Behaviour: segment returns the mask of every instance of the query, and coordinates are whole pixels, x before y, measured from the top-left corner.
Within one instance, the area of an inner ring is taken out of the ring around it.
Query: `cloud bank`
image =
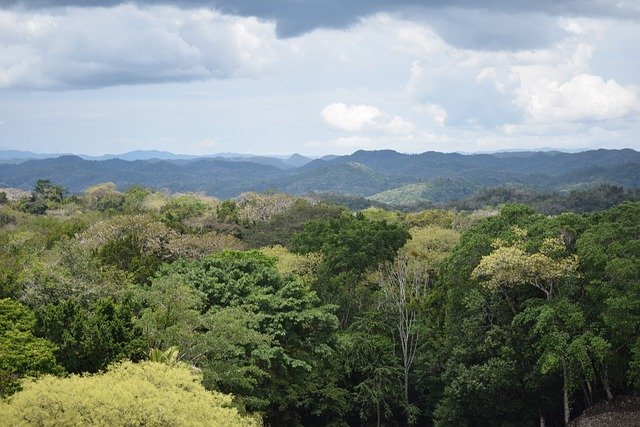
[[[36,88],[57,90],[61,89],[90,88],[129,84],[196,80],[201,79],[250,76],[260,72],[273,61],[272,44],[275,39],[274,24],[251,18],[236,17],[205,9],[184,10],[173,7],[142,8],[132,5],[121,5],[111,8],[71,8],[58,13],[0,11],[0,88]]]
[[[485,1],[352,1],[348,0],[270,1],[136,1],[26,0],[3,2],[0,8],[0,91],[6,101],[0,108],[2,141],[30,141],[55,135],[62,142],[81,127],[87,135],[109,133],[114,141],[167,141],[165,148],[183,141],[185,151],[234,150],[237,142],[263,147],[278,145],[280,152],[295,152],[297,143],[319,152],[323,148],[344,152],[357,148],[392,148],[408,151],[515,148],[637,145],[640,128],[640,62],[634,48],[640,41],[640,4],[628,1]]]

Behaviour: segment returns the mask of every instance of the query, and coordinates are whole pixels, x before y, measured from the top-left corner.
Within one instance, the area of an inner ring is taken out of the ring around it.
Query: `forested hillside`
[[[202,192],[210,196],[224,198],[235,197],[244,192],[273,189],[291,194],[302,195],[311,192],[338,192],[346,195],[368,197],[376,201],[393,205],[423,202],[446,203],[470,197],[479,191],[500,186],[523,188],[539,193],[551,192],[560,193],[606,184],[628,188],[640,188],[640,153],[629,149],[619,150],[596,150],[577,153],[535,152],[461,155],[463,154],[430,152],[408,155],[389,150],[377,151],[358,151],[348,156],[333,157],[311,161],[301,156],[294,156],[286,161],[277,158],[255,157],[171,159],[165,152],[163,158],[131,161],[113,158],[105,160],[86,160],[77,156],[69,156],[25,161],[21,163],[0,165],[0,186],[31,189],[39,178],[46,177],[76,193],[102,182],[114,182],[120,189],[136,185],[178,192]]]
[[[220,425],[534,425],[562,425],[600,402],[640,392],[640,202],[622,202],[638,194],[613,187],[601,189],[600,206],[574,192],[576,210],[546,215],[524,204],[500,204],[515,200],[535,206],[560,206],[558,199],[538,199],[506,190],[467,200],[457,209],[426,209],[409,213],[372,207],[355,211],[318,197],[298,197],[272,191],[244,193],[223,201],[203,194],[162,192],[143,187],[101,183],[71,195],[56,181],[38,180],[29,194],[0,192],[0,412],[7,415],[0,423],[37,425],[56,418],[61,424],[125,423],[150,425],[216,423]],[[181,167],[165,163],[138,163],[138,177],[159,167],[180,177]],[[360,158],[356,168],[374,178],[383,173],[375,162]],[[207,171],[227,166],[205,159],[190,165]],[[238,177],[256,170],[275,173],[271,167],[246,163]],[[127,168],[124,161],[95,162],[94,180],[100,167]],[[67,162],[69,175],[84,159],[62,158],[50,162]],[[599,168],[618,161],[600,153]],[[347,174],[353,164],[334,158]],[[560,169],[565,155],[549,155]],[[491,164],[500,158],[478,157]],[[37,172],[49,176],[44,165]],[[309,174],[319,170],[309,163]],[[23,182],[31,180],[24,168]],[[399,162],[403,155],[389,154]]]

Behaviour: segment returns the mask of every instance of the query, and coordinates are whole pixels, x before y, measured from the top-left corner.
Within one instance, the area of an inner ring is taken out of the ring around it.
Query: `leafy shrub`
[[[65,378],[46,376],[36,381],[26,383],[23,390],[4,402],[0,403],[0,412],[6,425],[133,425],[156,426],[179,425],[202,426],[218,425],[231,426],[259,426],[259,419],[240,415],[232,405],[232,397],[221,393],[206,391],[200,382],[199,376],[186,365],[169,365],[152,362],[138,363],[124,362],[114,366],[106,373],[80,376],[75,375]]]

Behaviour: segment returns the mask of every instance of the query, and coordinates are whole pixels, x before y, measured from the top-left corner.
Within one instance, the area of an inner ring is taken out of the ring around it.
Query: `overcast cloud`
[[[343,154],[359,149],[389,148],[407,152],[489,150],[548,147],[567,148],[612,147],[640,148],[640,59],[635,51],[640,43],[640,4],[635,1],[484,1],[397,1],[204,1],[148,1],[123,4],[118,1],[4,1],[0,13],[0,149],[22,149],[43,152],[107,153],[141,149],[165,149],[176,152],[209,153],[227,151],[265,153]]]

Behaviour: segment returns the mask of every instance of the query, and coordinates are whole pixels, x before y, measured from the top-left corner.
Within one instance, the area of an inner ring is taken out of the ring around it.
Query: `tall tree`
[[[510,288],[520,285],[535,287],[543,293],[549,304],[560,294],[560,285],[565,281],[579,277],[578,268],[578,259],[576,255],[566,255],[564,241],[560,238],[545,238],[538,252],[530,253],[525,250],[526,230],[514,226],[513,231],[515,238],[510,242],[497,238],[493,244],[494,250],[488,255],[484,256],[472,273],[472,277],[482,279],[482,285],[489,289],[501,292],[516,314],[516,307],[509,292]],[[542,363],[543,373],[558,365],[562,367],[563,383],[563,406],[565,424],[570,421],[569,380],[569,349],[571,340],[575,337],[575,330],[580,326],[556,316],[562,312],[544,310],[538,312],[541,322],[548,321],[549,317],[553,317],[554,333],[545,334],[545,341],[554,336],[558,338],[548,345],[541,348],[545,349],[543,356],[548,363]]]
[[[398,257],[393,263],[388,263],[381,268],[378,277],[378,281],[381,292],[381,308],[390,314],[396,330],[402,354],[402,362],[404,373],[404,396],[406,403],[410,402],[409,397],[409,379],[420,343],[421,333],[418,325],[425,298],[429,291],[430,280],[427,270],[419,264],[413,263],[406,255]]]

